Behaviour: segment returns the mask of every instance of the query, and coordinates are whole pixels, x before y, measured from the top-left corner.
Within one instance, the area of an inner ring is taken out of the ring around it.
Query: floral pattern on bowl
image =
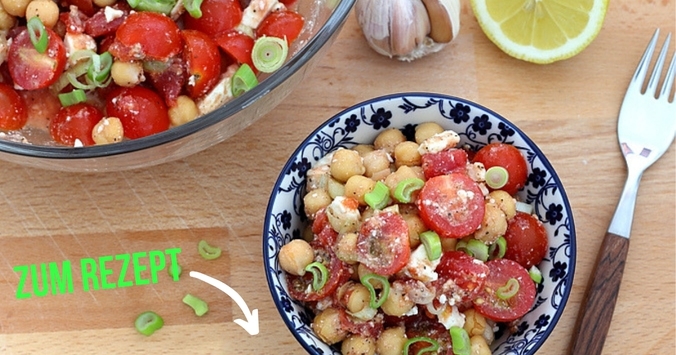
[[[548,234],[549,253],[539,266],[544,280],[538,286],[536,300],[532,310],[517,322],[513,335],[501,330],[492,345],[493,355],[513,355],[534,354],[553,330],[562,313],[571,290],[574,275],[576,243],[573,216],[562,184],[554,169],[537,146],[513,124],[493,111],[467,100],[440,94],[416,93],[404,93],[375,98],[356,105],[332,117],[305,139],[287,162],[272,191],[265,218],[263,243],[265,271],[274,302],[288,328],[310,354],[341,354],[338,348],[329,346],[316,337],[310,327],[314,315],[300,303],[292,299],[286,289],[286,281],[278,262],[278,254],[281,247],[292,239],[299,238],[307,222],[302,205],[306,174],[313,164],[329,152],[341,147],[348,148],[361,143],[372,143],[379,132],[392,127],[398,128],[411,140],[417,124],[432,121],[457,132],[461,138],[461,143],[475,150],[489,143],[500,142],[512,144],[522,151],[528,162],[529,170],[526,186],[518,194],[519,200],[532,204],[536,214],[543,223]]]

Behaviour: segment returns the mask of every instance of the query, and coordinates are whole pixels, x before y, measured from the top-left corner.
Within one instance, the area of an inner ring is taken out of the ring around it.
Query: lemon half
[[[489,39],[510,56],[523,60],[541,64],[545,64],[569,58],[579,53],[589,45],[598,34],[602,26],[609,0],[471,0],[472,9],[482,29]]]

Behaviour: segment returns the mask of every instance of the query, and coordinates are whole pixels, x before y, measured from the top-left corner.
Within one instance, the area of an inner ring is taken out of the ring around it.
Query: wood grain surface
[[[0,162],[0,354],[300,354],[304,352],[279,317],[267,288],[263,267],[261,235],[266,204],[277,174],[298,143],[328,117],[358,102],[375,96],[404,91],[431,91],[462,97],[489,107],[515,123],[540,146],[560,176],[573,207],[577,236],[577,267],[571,295],[562,318],[538,354],[553,355],[568,353],[577,315],[597,255],[627,173],[616,139],[617,116],[626,87],[644,48],[657,26],[665,32],[676,32],[675,0],[612,0],[601,33],[587,49],[572,59],[544,66],[519,61],[506,55],[490,42],[478,26],[467,1],[463,0],[460,36],[441,52],[407,64],[378,55],[366,45],[353,13],[327,55],[293,93],[271,113],[223,143],[185,159],[146,169],[104,174],[57,173]],[[676,156],[674,146],[643,175],[622,284],[603,353],[644,355],[673,354],[676,348]],[[239,292],[251,309],[259,309],[260,333],[253,337],[232,321],[244,316],[233,300],[194,279],[176,283],[165,273],[169,258],[165,250],[180,246],[186,269],[208,272]],[[73,275],[72,293],[64,281],[44,284],[27,278],[23,290],[19,290],[20,266],[63,270],[65,259],[73,265],[84,262],[108,274],[106,288],[93,289],[92,278],[87,291],[80,275]],[[136,312],[152,308],[167,314],[166,327],[149,338],[136,333],[132,325]],[[190,257],[201,238],[225,247],[224,257],[211,264]],[[213,306],[207,315],[196,320],[180,299],[187,292],[199,293]],[[139,278],[117,279],[123,256],[137,254]],[[151,250],[158,270],[162,253],[166,269],[157,271],[155,284],[147,266]],[[145,283],[149,284],[125,288],[128,282]],[[34,294],[18,299],[18,292]]]

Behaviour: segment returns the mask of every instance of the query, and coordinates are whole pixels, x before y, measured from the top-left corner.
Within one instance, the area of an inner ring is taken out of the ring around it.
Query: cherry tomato
[[[483,163],[486,169],[495,166],[500,166],[506,169],[509,175],[507,183],[501,189],[512,195],[516,194],[519,190],[525,186],[528,170],[526,160],[518,149],[511,145],[503,143],[492,143],[485,146],[476,152],[473,161]]]
[[[106,14],[107,11],[103,8],[84,22],[84,32],[93,37],[99,37],[114,34],[122,23],[124,22],[131,9],[126,2],[117,2],[111,7],[124,13],[120,16],[108,21]]]
[[[13,88],[8,85],[0,83],[0,100],[3,104],[0,107],[0,129],[5,130],[17,130],[23,128],[27,120],[27,109],[25,104],[17,92]]]
[[[92,137],[92,131],[94,127],[103,117],[102,112],[92,105],[85,103],[80,103],[61,108],[58,114],[54,118],[50,120],[49,128],[52,138],[57,142],[66,145],[73,146],[78,139],[84,146],[94,145],[95,143]]]
[[[379,317],[375,317],[372,319],[364,321],[349,315],[344,309],[339,309],[339,315],[340,325],[342,329],[347,330],[351,334],[359,334],[366,337],[373,338],[377,338],[381,333],[384,327],[383,319]]]
[[[271,36],[279,38],[285,38],[288,44],[292,42],[298,37],[304,26],[304,20],[302,16],[294,11],[286,10],[281,10],[270,13],[261,23],[256,30],[256,37]]]
[[[435,270],[439,276],[437,283],[439,291],[457,304],[473,301],[482,291],[485,284],[489,273],[489,268],[483,263],[463,252],[459,251],[447,251],[442,254],[440,262]]]
[[[534,216],[529,213],[518,212],[512,219],[508,221],[508,227],[504,237],[507,242],[507,247],[504,258],[516,261],[528,270],[531,266],[539,264],[546,255],[548,248],[548,241],[546,231],[540,221]]]
[[[63,42],[59,36],[49,28],[45,28],[48,38],[48,44],[47,49],[43,54],[37,51],[32,43],[27,29],[22,30],[12,41],[9,50],[7,58],[10,74],[15,84],[26,90],[34,90],[47,87],[57,81],[64,69],[66,62],[66,50]]]
[[[193,18],[187,13],[183,16],[185,28],[197,30],[202,32],[212,37],[232,29],[239,24],[242,19],[242,8],[239,0],[204,0],[200,7],[202,15],[199,19]]]
[[[168,129],[170,124],[167,108],[162,99],[158,94],[151,90],[140,86],[126,88],[120,88],[114,91],[107,100],[106,109],[107,116],[112,117],[117,117],[121,120],[125,137],[132,139],[142,138]]]
[[[408,226],[404,219],[397,213],[389,212],[377,212],[372,216],[364,220],[360,229],[357,239],[357,250],[358,260],[375,273],[386,276],[394,274],[402,269],[406,265],[411,253],[408,233],[409,231]]]
[[[420,216],[426,225],[443,237],[450,238],[460,238],[468,235],[475,231],[481,224],[485,211],[484,198],[477,184],[464,173],[452,173],[434,177],[428,180],[420,191],[416,202],[420,212]]]
[[[153,12],[135,12],[130,14],[118,28],[116,32],[115,43],[111,44],[110,51],[114,56],[123,60],[143,59],[158,60],[165,60],[178,54],[182,49],[182,41],[179,28],[175,22],[170,18],[162,14]]]
[[[154,62],[145,62],[149,65],[145,72],[150,79],[149,81],[157,91],[163,98],[168,107],[174,107],[177,99],[182,93],[184,85],[188,82],[188,74],[185,69],[185,63],[182,57],[173,57],[166,61]]]
[[[324,248],[314,247],[315,253],[318,257],[327,268],[328,274],[328,279],[322,288],[318,290],[312,289],[313,274],[307,271],[303,276],[298,276],[286,273],[289,292],[290,296],[297,300],[304,301],[317,301],[333,294],[336,289],[350,278],[351,274],[349,265],[337,258],[330,249]]]
[[[536,292],[535,286],[526,269],[514,261],[506,259],[489,260],[486,264],[490,270],[489,275],[482,293],[474,301],[475,309],[481,314],[488,318],[497,322],[509,322],[518,319],[527,313],[534,303]],[[501,299],[497,294],[499,288],[507,285],[510,279],[515,279],[518,283],[518,290],[516,294],[506,299]]]
[[[182,35],[184,42],[183,58],[187,66],[188,72],[191,78],[188,82],[187,89],[189,96],[193,98],[197,98],[205,94],[214,87],[220,77],[221,61],[220,52],[216,43],[204,33],[194,30],[183,30]]]
[[[247,63],[254,71],[255,69],[252,59],[251,54],[254,43],[254,39],[251,37],[236,30],[231,30],[220,34],[215,37],[215,40],[219,47],[224,50],[226,54],[227,54],[239,63]]]
[[[91,0],[66,0],[67,4],[76,6],[78,10],[85,14],[86,16],[90,16],[94,15],[95,11],[93,1]]]
[[[463,149],[449,149],[440,152],[423,154],[421,158],[422,167],[425,178],[429,179],[435,176],[443,175],[455,172],[464,172],[468,161],[468,157],[466,151]]]
[[[314,237],[312,245],[316,244],[322,247],[327,248],[332,247],[337,239],[338,234],[333,228],[329,222],[326,212],[324,208],[322,208],[316,213],[315,218],[313,222],[312,229]]]

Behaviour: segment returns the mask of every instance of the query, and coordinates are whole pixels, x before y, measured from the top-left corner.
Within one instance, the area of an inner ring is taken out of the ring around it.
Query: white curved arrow
[[[240,295],[233,289],[224,283],[207,275],[194,271],[190,271],[189,276],[201,280],[217,288],[231,297],[244,313],[246,320],[239,319],[235,319],[234,322],[243,328],[251,335],[255,335],[259,333],[259,327],[258,310],[256,309],[250,312],[246,303]]]

